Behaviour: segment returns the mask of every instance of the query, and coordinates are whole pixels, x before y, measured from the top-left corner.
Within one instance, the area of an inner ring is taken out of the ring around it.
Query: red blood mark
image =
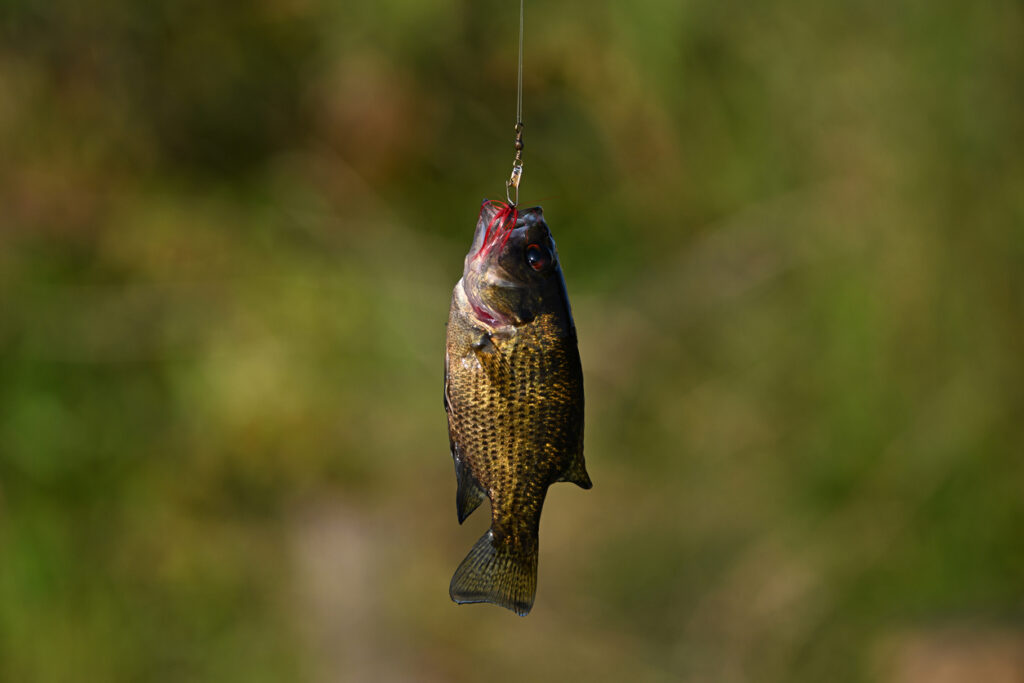
[[[471,301],[470,302],[471,307],[478,318],[480,320],[491,326],[497,326],[502,322],[492,314],[491,312],[479,306],[475,302]]]
[[[499,249],[504,247],[518,219],[518,209],[497,200],[489,200],[484,202],[481,210],[481,214],[488,205],[500,207],[488,223],[485,233],[483,243],[474,258],[480,258],[487,255],[500,242]]]

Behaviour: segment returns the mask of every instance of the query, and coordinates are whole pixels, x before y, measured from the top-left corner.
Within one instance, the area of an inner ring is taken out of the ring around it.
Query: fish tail
[[[513,538],[497,539],[490,528],[477,542],[455,572],[450,585],[450,597],[458,604],[488,602],[510,609],[520,616],[526,616],[532,608],[536,590],[537,564],[537,542],[524,545]]]

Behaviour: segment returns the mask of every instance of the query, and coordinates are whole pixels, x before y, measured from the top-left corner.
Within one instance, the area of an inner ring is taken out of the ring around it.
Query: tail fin
[[[536,590],[537,564],[537,546],[535,542],[526,547],[512,542],[496,541],[492,530],[488,530],[477,542],[455,572],[450,585],[450,597],[458,604],[488,602],[510,609],[520,616],[526,616],[532,608]]]

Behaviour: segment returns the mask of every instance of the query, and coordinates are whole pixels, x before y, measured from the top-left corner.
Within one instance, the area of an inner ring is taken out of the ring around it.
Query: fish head
[[[490,327],[515,326],[531,322],[542,313],[553,313],[565,319],[568,326],[572,325],[565,288],[555,244],[540,206],[520,211],[501,202],[485,202],[480,213],[472,246],[466,257],[462,283],[472,315]]]

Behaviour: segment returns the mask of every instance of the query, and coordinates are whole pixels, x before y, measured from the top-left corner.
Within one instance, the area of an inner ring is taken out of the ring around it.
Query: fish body
[[[583,458],[584,394],[576,332],[553,239],[539,206],[520,212],[499,202],[484,202],[471,249],[466,257],[463,276],[454,288],[447,333],[444,399],[457,481],[457,513],[460,524],[487,497],[491,505],[491,526],[455,571],[450,587],[450,596],[457,603],[492,602],[525,616],[532,608],[536,587],[539,518],[548,487],[558,481],[571,481],[586,489],[592,486]]]

